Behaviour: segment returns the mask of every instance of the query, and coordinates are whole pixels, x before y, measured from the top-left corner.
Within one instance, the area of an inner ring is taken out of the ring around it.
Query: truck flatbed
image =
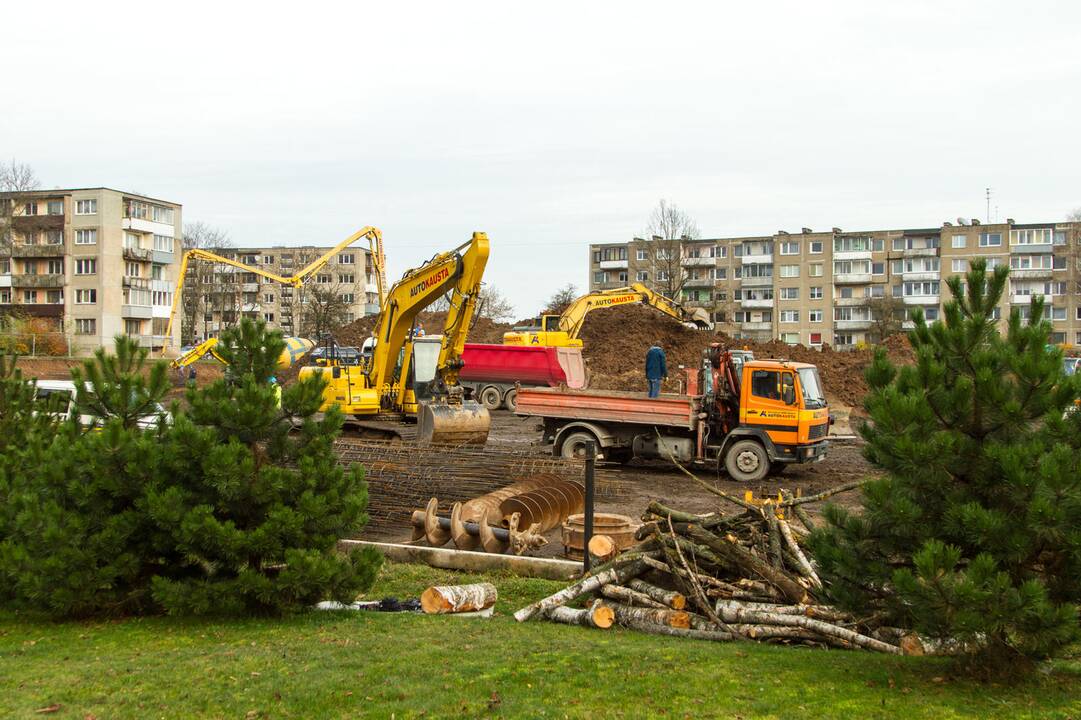
[[[518,394],[516,413],[520,415],[579,420],[628,423],[649,426],[662,426],[694,430],[701,405],[701,397],[675,394],[662,394],[656,398],[650,398],[644,393],[622,391],[580,390],[522,387]]]

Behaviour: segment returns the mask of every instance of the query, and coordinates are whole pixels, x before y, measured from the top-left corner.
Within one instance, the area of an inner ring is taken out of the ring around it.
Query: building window
[[[11,273],[11,262],[10,258],[0,258],[0,274],[6,275]]]
[[[37,300],[37,292],[34,290],[23,290],[23,302],[27,304],[36,304]]]
[[[717,257],[722,258],[722,259],[727,257],[727,246],[717,246]]]
[[[780,255],[796,255],[800,254],[800,243],[796,240],[791,242],[780,242]]]
[[[1052,320],[1066,320],[1066,308],[1062,307],[1052,307]]]
[[[341,295],[341,302],[348,304],[352,304],[355,302],[354,297],[355,297],[353,293],[346,293]]]
[[[54,201],[48,201],[47,206],[47,214],[55,216],[64,214],[64,204],[62,200],[58,200]]]
[[[1051,244],[1053,239],[1052,234],[1052,230],[1046,228],[1042,229],[1010,230],[1010,245],[1044,245]]]
[[[328,274],[321,274],[316,277],[316,282],[322,284],[328,284],[332,281],[332,276]]]
[[[96,319],[75,319],[75,333],[81,335],[96,335]]]
[[[79,229],[75,231],[75,245],[92,245],[96,244],[97,233],[97,229]]]
[[[823,251],[823,241],[813,241],[809,243],[809,254],[821,254]]]
[[[274,301],[274,295],[269,293],[264,293],[263,298],[263,302],[268,303],[273,303]]]
[[[643,249],[638,249],[636,252],[636,259],[639,261],[644,261],[648,259],[648,254],[647,250]],[[596,257],[594,261],[599,262],[599,253],[595,253]]]
[[[263,313],[263,317],[264,321],[270,323],[274,322],[274,313],[268,313]]]
[[[57,246],[63,244],[63,232],[59,230],[50,230],[45,233],[46,245]]]
[[[129,277],[136,278],[140,277],[140,264],[135,262],[129,262],[131,261],[125,263],[125,275]]]
[[[618,281],[624,283],[628,281],[628,273],[624,271],[618,273]]]
[[[640,282],[644,282],[648,281],[648,272],[644,271],[637,271],[636,276],[636,280]]]
[[[885,262],[873,262],[871,266],[873,275],[883,275],[885,272]]]
[[[823,310],[811,310],[808,314],[808,321],[811,323],[821,323],[823,320]]]
[[[137,249],[141,248],[141,240],[138,234],[127,232],[125,232],[123,246],[126,248],[130,248]]]
[[[97,213],[97,199],[85,199],[76,201],[76,215],[92,215]]]
[[[1053,234],[1053,244],[1057,246],[1067,245],[1067,233],[1064,231],[1060,231],[1056,230]]]
[[[879,298],[885,296],[885,285],[872,285],[865,288],[865,296],[871,298]]]
[[[1052,343],[1057,344],[1064,344],[1066,341],[1066,332],[1052,332],[1051,339]]]
[[[838,237],[834,239],[834,252],[871,252],[871,237]]]
[[[791,345],[795,345],[799,344],[800,340],[800,334],[797,332],[789,332],[787,333],[782,333],[780,336],[780,340],[785,343]]]
[[[29,202],[24,204],[24,215],[29,216],[37,215],[37,210],[38,206],[37,202]]]
[[[158,251],[171,253],[174,252],[174,240],[172,237],[156,234],[154,236],[154,249]]]
[[[952,236],[951,247],[955,249],[961,249],[966,248],[967,244],[967,235],[958,235],[956,234]]]
[[[338,260],[339,264],[355,264],[355,256],[352,254],[340,254]]]
[[[822,345],[822,333],[813,332],[809,334],[809,345]]]
[[[799,323],[799,311],[791,310],[784,310],[780,312],[780,322],[785,323]]]
[[[54,275],[59,275],[64,273],[63,265],[63,261],[59,259],[50,259],[47,264],[47,274]]]
[[[809,294],[810,299],[821,299],[823,296],[823,287],[819,286],[810,287]]]
[[[605,282],[605,272],[595,272],[593,279],[594,283],[600,284]]]
[[[797,287],[780,288],[780,296],[782,300],[799,300],[799,288]]]
[[[780,268],[780,277],[785,278],[795,278],[799,277],[800,265],[782,265]]]
[[[96,289],[77,289],[75,292],[75,304],[96,304]]]
[[[823,273],[823,265],[820,263],[813,263],[808,266],[809,270],[809,276],[814,277],[821,277]]]
[[[173,209],[157,205],[152,205],[152,220],[155,222],[167,224],[173,224],[174,218]]]
[[[956,258],[951,260],[951,268],[953,272],[967,272],[968,266],[968,261],[965,259],[960,259]]]
[[[355,274],[342,274],[338,276],[339,283],[348,284],[355,284]]]
[[[1001,233],[981,233],[979,237],[979,247],[999,247],[1002,243],[1002,237]]]

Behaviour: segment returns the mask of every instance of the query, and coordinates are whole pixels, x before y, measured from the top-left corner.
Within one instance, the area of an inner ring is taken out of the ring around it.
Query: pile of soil
[[[588,315],[581,334],[591,387],[596,389],[641,390],[645,389],[644,360],[647,349],[656,342],[665,350],[669,371],[665,391],[678,392],[683,374],[678,370],[680,364],[690,369],[699,365],[703,348],[715,341],[727,347],[752,350],[757,359],[784,359],[815,364],[818,368],[829,401],[859,408],[868,389],[862,374],[873,358],[873,350],[836,351],[827,345],[820,350],[798,345],[789,345],[778,340],[763,343],[731,338],[723,334],[689,328],[674,319],[642,306],[626,306]],[[899,365],[914,362],[914,355],[904,335],[895,335],[883,343],[891,360]]]

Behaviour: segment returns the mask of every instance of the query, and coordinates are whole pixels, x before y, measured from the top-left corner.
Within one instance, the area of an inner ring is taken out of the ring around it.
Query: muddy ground
[[[669,506],[694,512],[723,511],[727,513],[739,510],[705,490],[669,462],[636,460],[626,465],[605,464],[604,469],[616,479],[615,496],[596,498],[596,512],[618,513],[637,519],[650,501],[656,499]],[[751,485],[735,482],[717,473],[716,466],[691,468],[697,476],[730,494],[741,497],[749,489],[757,496],[774,495],[782,489],[807,495],[819,492],[843,483],[874,475],[876,470],[861,456],[862,442],[848,435],[835,438],[825,459],[817,464],[791,466],[779,475]],[[536,418],[520,418],[505,411],[497,411],[492,414],[492,427],[488,444],[548,454],[551,447],[538,445],[541,436]],[[367,530],[362,536],[366,539],[404,543],[410,539],[410,529],[402,527],[400,531],[380,527]],[[560,556],[562,548],[559,529],[546,534],[550,543],[537,555]],[[859,492],[849,492],[832,498],[838,503],[850,507],[858,504]],[[821,503],[809,506],[810,514],[815,517],[821,510]]]

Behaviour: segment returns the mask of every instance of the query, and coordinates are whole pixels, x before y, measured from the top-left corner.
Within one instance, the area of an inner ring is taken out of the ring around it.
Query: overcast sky
[[[201,220],[224,229],[236,244],[332,244],[367,223],[384,230],[391,277],[484,229],[493,243],[486,279],[512,299],[521,317],[533,313],[559,285],[587,286],[587,244],[622,241],[642,232],[651,209],[663,196],[693,215],[705,236],[768,234],[780,229],[928,227],[953,218],[985,216],[984,187],[992,186],[999,219],[1056,221],[1081,203],[1081,51],[1081,2],[861,2],[677,3],[489,3],[261,3],[80,3],[67,8],[23,3],[5,9],[0,58],[10,83],[0,120],[0,153],[33,165],[45,187],[112,186],[183,203],[185,221]]]

